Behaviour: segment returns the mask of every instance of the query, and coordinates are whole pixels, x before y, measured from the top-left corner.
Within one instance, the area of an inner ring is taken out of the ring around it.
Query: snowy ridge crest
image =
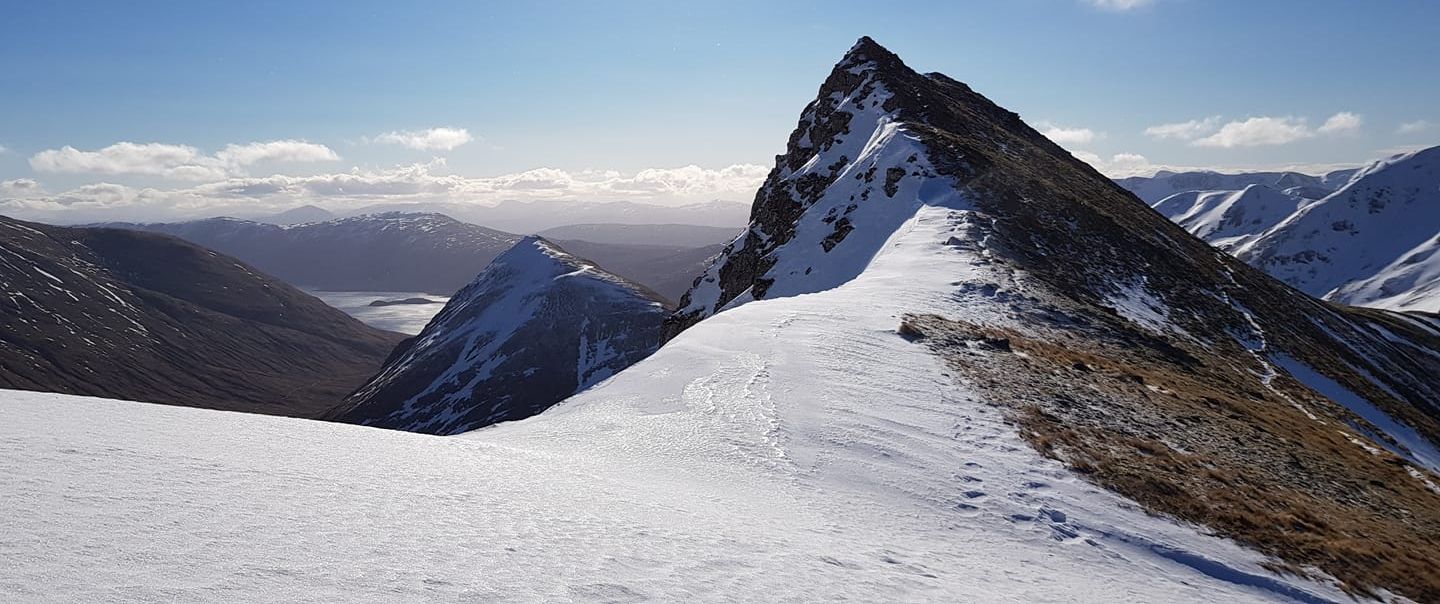
[[[963,206],[955,181],[938,173],[926,146],[900,116],[900,100],[885,82],[889,72],[907,69],[894,54],[863,37],[831,72],[817,99],[807,106],[768,179],[755,196],[750,227],[722,252],[682,299],[674,320],[666,329],[670,335],[716,312],[756,299],[796,295],[832,289],[856,277],[868,265],[885,241],[923,205]]]

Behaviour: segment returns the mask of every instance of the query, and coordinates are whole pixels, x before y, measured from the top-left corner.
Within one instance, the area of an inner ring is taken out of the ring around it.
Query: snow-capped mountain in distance
[[[509,200],[493,205],[419,202],[376,205],[352,210],[350,216],[384,212],[426,212],[441,213],[463,221],[516,233],[537,233],[565,225],[599,223],[645,225],[681,224],[717,227],[738,228],[746,223],[749,207],[741,202],[718,200],[674,206],[628,201],[587,202],[583,201],[530,201]]]
[[[1304,206],[1280,223],[1232,250],[1237,256],[1311,295],[1349,304],[1396,309],[1409,309],[1440,312],[1440,255],[1435,255],[1440,239],[1440,146],[1380,160],[1361,170],[1340,190],[1314,203]]]
[[[1252,185],[1262,185],[1296,196],[1311,199],[1317,199],[1344,186],[1357,169],[1344,169],[1330,172],[1323,175],[1312,175],[1295,172],[1255,172],[1232,174],[1209,171],[1177,172],[1162,170],[1149,177],[1138,176],[1116,179],[1117,183],[1147,203],[1152,205],[1172,195],[1185,192],[1200,191],[1240,190]]]
[[[1191,233],[1222,249],[1232,248],[1265,231],[1292,215],[1298,209],[1314,201],[1281,192],[1266,186],[1251,184],[1240,190],[1200,191],[1189,191],[1172,195],[1156,203],[1153,208]]]
[[[0,387],[40,390],[265,413],[313,417],[333,406],[371,375],[402,336],[366,326],[310,296],[239,261],[173,237],[114,229],[57,227],[0,218]]]
[[[612,274],[540,237],[526,237],[493,261],[471,283],[455,295],[422,332],[397,349],[377,375],[329,415],[340,421],[418,432],[452,434],[534,415],[572,394],[610,376],[652,353],[659,345],[659,329],[666,312],[661,296]]]

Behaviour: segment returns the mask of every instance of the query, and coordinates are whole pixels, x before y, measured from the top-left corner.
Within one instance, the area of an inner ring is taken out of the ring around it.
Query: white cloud
[[[1218,128],[1221,120],[1221,116],[1213,116],[1202,119],[1196,119],[1183,122],[1163,124],[1149,127],[1145,129],[1144,134],[1156,139],[1166,139],[1193,140],[1212,133]]]
[[[339,160],[339,156],[324,145],[293,140],[278,140],[239,145],[231,144],[215,155],[206,155],[193,146],[156,143],[119,142],[96,151],[82,151],[70,146],[42,151],[29,158],[30,166],[38,172],[151,175],[174,179],[202,181],[244,175],[246,167],[264,161],[306,162]]]
[[[1281,145],[1319,136],[1348,135],[1358,133],[1363,120],[1358,114],[1342,111],[1331,116],[1317,129],[1310,128],[1306,119],[1289,116],[1279,117],[1253,117],[1240,121],[1229,121],[1211,135],[1191,141],[1196,146],[1227,148],[1275,145]]]
[[[1327,119],[1317,131],[1318,134],[1339,135],[1346,135],[1358,133],[1362,123],[1362,119],[1359,115],[1349,112],[1339,112]]]
[[[1152,173],[1156,167],[1143,155],[1131,153],[1121,153],[1115,154],[1108,159],[1092,152],[1084,151],[1075,151],[1073,155],[1089,164],[1106,176],[1113,178],[1119,178]]]
[[[1087,128],[1068,128],[1048,123],[1041,123],[1042,133],[1052,141],[1063,146],[1088,144],[1100,136],[1092,130]]]
[[[32,179],[24,178],[0,181],[0,196],[15,197],[31,197],[41,195],[45,192],[38,182]]]
[[[1424,119],[1411,122],[1402,123],[1395,133],[1403,135],[1419,133],[1429,130],[1433,124]]]
[[[1154,0],[1083,0],[1087,3],[1095,7],[1107,10],[1118,11],[1122,12],[1139,8],[1152,4]]]
[[[374,137],[373,142],[388,144],[398,144],[412,149],[430,151],[448,151],[475,140],[466,128],[458,128],[439,127],[418,131],[393,131]]]
[[[128,187],[118,184],[98,183],[55,194],[20,195],[0,188],[0,210],[35,216],[59,212],[124,210],[153,219],[251,213],[283,209],[310,202],[338,210],[382,203],[447,202],[487,205],[509,200],[544,201],[607,201],[624,200],[664,204],[675,204],[716,200],[749,200],[770,170],[760,165],[741,164],[715,169],[688,166],[644,169],[631,173],[594,170],[574,171],[546,168],[488,177],[469,177],[442,173],[446,162],[441,160],[380,170],[353,169],[349,172],[301,176],[234,177],[184,188],[166,189]]]
[[[3,145],[0,145],[0,154],[6,153],[10,150],[9,149]]]
[[[1195,140],[1193,144],[1199,146],[1227,148],[1285,144],[1314,136],[1304,118],[1285,117],[1254,117],[1241,121],[1232,121],[1225,124],[1216,132],[1206,137]]]
[[[230,144],[216,154],[216,158],[228,164],[240,166],[246,166],[266,161],[287,162],[304,162],[337,161],[341,158],[332,150],[325,145],[294,140],[277,140],[265,142],[257,142],[240,145]]]

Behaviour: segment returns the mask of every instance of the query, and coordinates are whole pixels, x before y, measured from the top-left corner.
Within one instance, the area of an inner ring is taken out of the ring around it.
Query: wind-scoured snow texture
[[[330,415],[342,421],[419,432],[451,434],[529,416],[649,355],[658,346],[659,326],[666,312],[658,295],[569,254],[540,237],[527,237],[489,264],[472,283],[457,293],[419,335],[399,347],[378,374]]]
[[[1440,236],[1440,146],[1378,161],[1359,172],[1343,189],[1306,207],[1234,251],[1238,257],[1309,294],[1343,303],[1394,309],[1440,311],[1440,255],[1435,254]]]
[[[916,601],[1343,602],[1347,597],[1329,585],[1270,573],[1264,558],[1233,543],[1150,514],[1036,454],[975,388],[958,388],[935,355],[893,333],[902,312],[931,311],[999,321],[1009,311],[1002,300],[956,299],[952,280],[996,280],[984,251],[949,240],[971,241],[976,215],[926,207],[903,223],[859,277],[825,292],[747,304],[699,323],[647,359],[539,416],[445,439],[327,424],[168,409],[128,403],[0,393],[0,516],[0,600],[450,601],[467,597],[505,601]]]
[[[1194,235],[1222,249],[1229,249],[1242,244],[1286,219],[1312,201],[1299,197],[1283,193],[1262,185],[1250,185],[1241,190],[1191,191],[1174,194],[1155,204],[1153,208]]]

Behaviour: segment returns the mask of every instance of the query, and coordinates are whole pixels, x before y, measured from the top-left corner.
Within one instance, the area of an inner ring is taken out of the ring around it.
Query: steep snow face
[[[1310,202],[1306,199],[1278,191],[1262,185],[1250,185],[1241,190],[1193,191],[1174,194],[1155,204],[1153,208],[1195,235],[1222,249],[1228,249],[1241,244],[1279,223]]]
[[[1238,257],[1312,295],[1355,305],[1374,305],[1389,308],[1440,311],[1440,298],[1435,295],[1440,286],[1440,256],[1433,254],[1440,231],[1440,146],[1379,161],[1357,173],[1345,187],[1322,200],[1303,208],[1268,231],[1233,250]]]
[[[379,373],[332,414],[336,419],[369,425],[449,435],[502,421],[527,417],[650,354],[656,347],[665,310],[657,295],[569,254],[540,237],[528,237],[494,260],[473,282],[455,295],[418,336],[394,354]]]
[[[970,211],[924,206],[901,224],[859,276],[823,293],[751,302],[700,322],[647,359],[539,416],[445,439],[344,426],[0,392],[1,514],[10,519],[0,540],[0,592],[6,599],[169,598],[190,601],[272,600],[451,600],[465,596],[519,600],[674,601],[1036,601],[1339,602],[1347,597],[1328,585],[1268,572],[1260,555],[1157,516],[1093,486],[1028,447],[978,389],[957,386],[934,354],[894,333],[902,312],[932,312],[1000,324],[1012,320],[1013,302],[975,289],[957,296],[955,279],[1021,286],[992,263],[975,230],[988,221]]]
[[[1396,310],[1420,310],[1440,313],[1440,232],[1433,237],[1419,244],[1376,272],[1370,277],[1349,282],[1337,287],[1327,298],[1349,304]]]
[[[937,174],[925,145],[898,118],[897,108],[891,105],[892,94],[878,76],[880,65],[856,46],[822,87],[821,96],[804,111],[786,152],[756,197],[756,207],[750,228],[731,243],[696,282],[676,313],[687,324],[750,300],[807,293],[833,288],[856,277],[879,251],[882,243],[923,205],[963,208],[967,204],[953,180]]]

